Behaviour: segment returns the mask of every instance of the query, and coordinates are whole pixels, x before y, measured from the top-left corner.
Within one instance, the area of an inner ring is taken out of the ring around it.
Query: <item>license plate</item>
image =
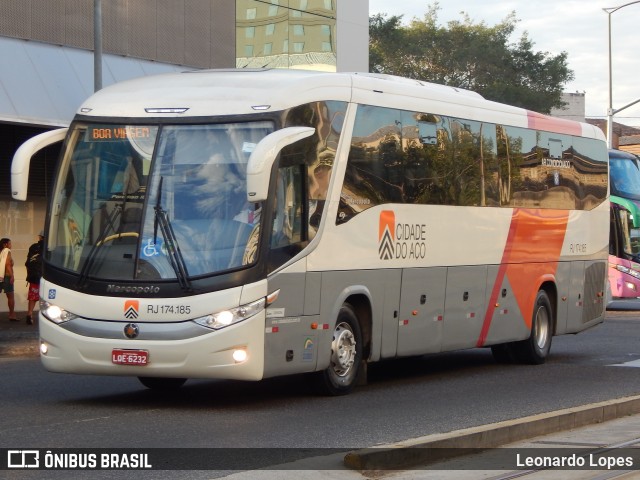
[[[120,349],[112,349],[112,363],[120,365],[129,365],[144,366],[148,364],[148,351],[144,350]]]

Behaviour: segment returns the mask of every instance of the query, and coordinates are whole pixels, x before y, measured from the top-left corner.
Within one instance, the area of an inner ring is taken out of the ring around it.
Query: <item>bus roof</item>
[[[227,70],[201,70],[142,77],[112,85],[97,92],[86,100],[77,111],[78,115],[116,118],[199,117],[252,114],[261,111],[278,111],[315,101],[331,100],[352,102],[433,113],[468,119],[605,139],[600,129],[587,124],[549,117],[522,109],[486,100],[478,94],[468,90],[388,75],[365,73],[334,73],[278,69],[231,69]]]

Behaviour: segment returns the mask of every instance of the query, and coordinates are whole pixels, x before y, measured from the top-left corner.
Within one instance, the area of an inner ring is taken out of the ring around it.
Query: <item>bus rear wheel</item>
[[[531,364],[541,364],[545,362],[550,350],[553,332],[553,313],[548,295],[544,290],[540,290],[536,297],[532,318],[531,334],[528,339],[511,344],[511,348],[516,356],[521,362]]]
[[[336,321],[331,348],[330,364],[325,370],[313,374],[317,390],[322,394],[335,396],[348,394],[357,383],[363,352],[361,329],[356,315],[351,304],[345,303],[341,308]]]
[[[153,390],[162,391],[170,391],[179,389],[186,381],[186,378],[174,378],[152,377],[138,377],[139,381],[146,387]]]

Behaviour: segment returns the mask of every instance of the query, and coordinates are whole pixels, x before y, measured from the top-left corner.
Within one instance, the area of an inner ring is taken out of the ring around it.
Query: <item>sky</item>
[[[602,8],[619,7],[629,3],[633,0],[440,0],[439,5],[438,23],[445,26],[448,21],[464,19],[460,12],[466,12],[475,23],[482,21],[489,26],[497,24],[513,11],[519,21],[511,40],[515,44],[525,30],[533,44],[533,50],[557,55],[563,51],[568,52],[568,66],[574,73],[575,79],[565,85],[564,91],[585,93],[586,113],[587,118],[606,118],[609,101],[608,15]],[[626,6],[611,14],[612,103],[614,110],[622,108],[640,98],[640,1]],[[369,14],[403,15],[403,23],[407,23],[413,18],[422,19],[433,0],[369,0]],[[614,118],[616,122],[632,126],[640,126],[640,103],[620,111]]]

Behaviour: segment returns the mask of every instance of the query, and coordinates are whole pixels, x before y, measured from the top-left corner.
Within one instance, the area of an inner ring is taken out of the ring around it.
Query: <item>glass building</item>
[[[268,2],[257,0],[236,0],[236,67],[241,68],[304,68],[327,71],[337,71],[336,41],[336,0],[275,0]]]

